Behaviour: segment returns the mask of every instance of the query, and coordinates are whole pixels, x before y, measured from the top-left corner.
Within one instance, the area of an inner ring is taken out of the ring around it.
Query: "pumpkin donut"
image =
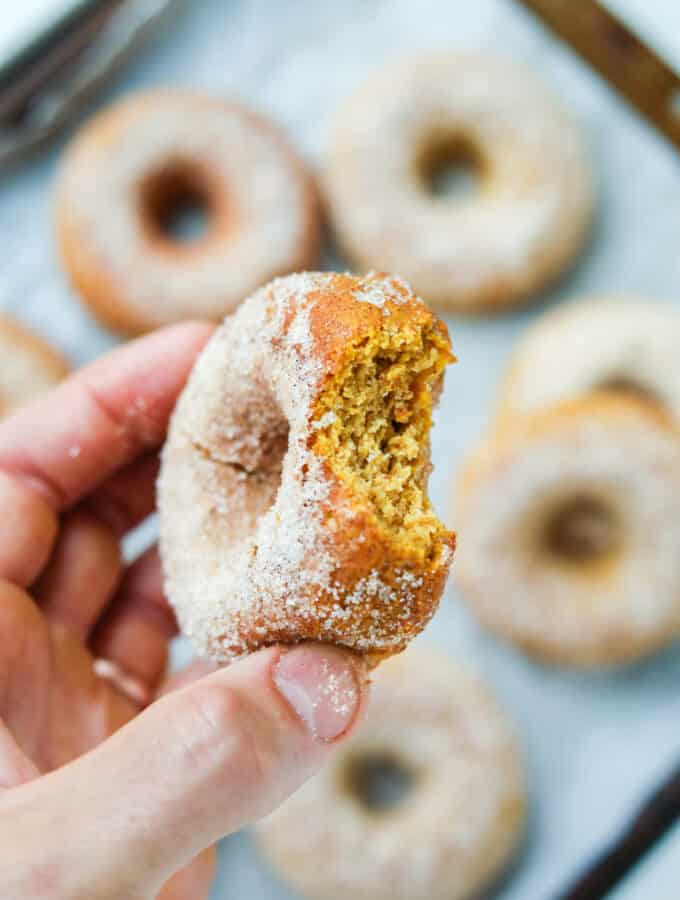
[[[369,664],[400,650],[424,627],[436,608],[448,571],[454,539],[436,518],[426,494],[432,407],[441,385],[445,366],[453,359],[446,328],[399,279],[375,274],[361,278],[329,273],[308,273],[277,280],[255,294],[219,329],[199,359],[173,417],[163,457],[159,494],[161,545],[168,594],[182,628],[201,654],[224,661],[276,642],[291,643],[311,639],[340,644],[367,655]]]
[[[328,164],[326,184],[330,213],[341,247],[359,267],[400,271],[429,302],[455,312],[481,313],[507,309],[531,297],[565,270],[583,245],[592,218],[593,188],[588,157],[581,132],[559,100],[529,71],[514,62],[480,53],[436,52],[401,61],[378,72],[344,105],[336,118]],[[438,196],[435,184],[447,168],[473,170],[479,188],[462,196]]]
[[[559,307],[540,318],[519,343],[502,386],[499,414],[501,419],[533,412],[561,401],[599,390],[630,394],[657,403],[680,423],[680,362],[678,358],[680,343],[680,314],[674,309],[649,301],[620,297],[602,297],[577,300]]]
[[[462,534],[456,577],[466,600],[483,624],[544,661],[585,667],[623,664],[645,657],[671,642],[680,631],[680,441],[674,424],[653,405],[605,393],[592,394],[519,419],[514,426],[498,429],[472,456],[458,484],[457,522]]]
[[[69,373],[69,367],[65,360],[46,342],[7,317],[0,315],[0,418],[5,416],[18,406],[26,402],[39,393],[53,386]]]
[[[75,139],[62,164],[56,204],[57,237],[66,271],[78,293],[102,322],[123,333],[138,333],[189,317],[220,319],[255,289],[273,277],[310,266],[319,250],[320,226],[315,190],[302,164],[275,125],[237,103],[183,91],[160,90],[132,95],[96,116]],[[202,235],[179,236],[174,228],[184,213],[202,213],[205,226]]]
[[[416,647],[382,665],[374,679],[366,720],[324,769],[276,811],[255,826],[259,847],[278,873],[304,896],[320,900],[350,897],[354,900],[462,900],[476,896],[496,878],[516,851],[524,829],[526,798],[524,771],[513,728],[486,685],[475,675],[437,653]]]

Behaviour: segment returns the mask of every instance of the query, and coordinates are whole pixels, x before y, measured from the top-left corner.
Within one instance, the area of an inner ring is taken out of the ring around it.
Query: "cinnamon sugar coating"
[[[371,663],[398,651],[426,625],[435,610],[448,573],[455,538],[435,517],[426,495],[432,406],[441,387],[444,367],[453,359],[446,328],[399,279],[374,274],[361,278],[329,273],[307,273],[276,280],[255,294],[221,326],[200,358],[175,411],[164,453],[159,488],[162,552],[168,593],[182,627],[201,653],[223,661],[276,642],[292,643],[310,639],[342,644],[368,656]]]
[[[78,294],[104,324],[123,333],[139,333],[192,316],[220,320],[267,279],[314,265],[320,248],[320,220],[316,191],[303,163],[275,124],[239,103],[184,90],[157,90],[130,95],[94,117],[81,131],[65,154],[58,181],[55,212],[58,243],[66,272]],[[172,231],[174,217],[193,212],[203,221],[204,231],[188,239]]]
[[[2,316],[0,320],[0,418],[10,413],[13,409],[56,384],[69,373],[69,365],[48,343],[9,318]]]
[[[397,270],[433,305],[457,312],[478,313],[504,311],[535,297],[569,267],[585,243],[593,216],[594,190],[586,142],[570,113],[531,70],[511,60],[484,52],[432,51],[394,62],[374,73],[343,105],[336,116],[325,175],[325,189],[333,227],[345,254],[360,268]],[[473,172],[476,190],[446,194],[437,189],[437,178],[449,173]]]
[[[675,423],[654,404],[613,393],[597,392],[504,422],[480,444],[461,472],[456,485],[456,519],[463,535],[455,574],[465,600],[483,625],[545,662],[588,668],[628,664],[656,653],[680,635],[680,443]]]

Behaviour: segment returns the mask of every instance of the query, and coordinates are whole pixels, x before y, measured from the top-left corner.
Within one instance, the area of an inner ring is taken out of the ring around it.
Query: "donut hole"
[[[479,191],[483,174],[483,163],[478,149],[469,141],[459,136],[443,136],[428,143],[417,159],[416,166],[420,180],[427,194],[431,197],[447,201],[458,201],[468,199]]]
[[[383,328],[351,349],[349,362],[330,381],[318,402],[316,418],[325,425],[317,430],[314,451],[327,458],[334,473],[371,506],[387,537],[412,557],[429,559],[440,544],[438,539],[443,528],[433,511],[426,492],[429,465],[427,452],[435,389],[450,358],[447,341],[436,328],[428,326],[418,330],[399,330]]]
[[[200,168],[186,162],[174,162],[148,175],[141,185],[141,207],[146,223],[156,237],[174,245],[194,244],[206,238],[210,230],[215,213],[208,184]]]
[[[620,524],[613,508],[601,498],[584,494],[568,499],[558,506],[549,517],[545,531],[546,548],[553,557],[563,562],[580,564],[599,561],[611,555],[620,544]]]
[[[639,381],[626,375],[612,375],[599,382],[596,386],[596,390],[618,393],[645,402],[651,402],[657,405],[661,405],[661,401],[657,394],[650,388]]]
[[[355,756],[349,759],[344,769],[343,776],[346,790],[354,800],[358,804],[367,812],[374,814],[382,814],[393,810],[404,803],[414,787],[416,779],[415,773],[393,754],[388,752],[375,752]]]

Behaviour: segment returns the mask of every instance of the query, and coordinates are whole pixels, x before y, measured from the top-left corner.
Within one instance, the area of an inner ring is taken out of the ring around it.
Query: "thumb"
[[[347,651],[322,645],[304,644],[287,651],[278,647],[262,651],[160,699],[95,750],[66,767],[13,791],[19,806],[13,817],[13,827],[40,828],[40,834],[50,834],[49,821],[53,822],[54,834],[68,836],[59,843],[59,871],[78,885],[71,893],[71,882],[61,887],[58,896],[153,896],[170,875],[218,839],[269,812],[317,770],[331,752],[333,744],[350,732],[360,713],[367,681],[361,660]]]

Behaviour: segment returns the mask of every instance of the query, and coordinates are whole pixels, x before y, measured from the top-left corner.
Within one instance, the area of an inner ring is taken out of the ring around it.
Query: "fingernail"
[[[317,740],[329,742],[338,738],[348,730],[354,722],[361,704],[363,679],[360,672],[360,663],[352,658],[349,652],[322,645],[306,644],[295,648],[283,654],[273,671],[273,679],[277,688]]]

